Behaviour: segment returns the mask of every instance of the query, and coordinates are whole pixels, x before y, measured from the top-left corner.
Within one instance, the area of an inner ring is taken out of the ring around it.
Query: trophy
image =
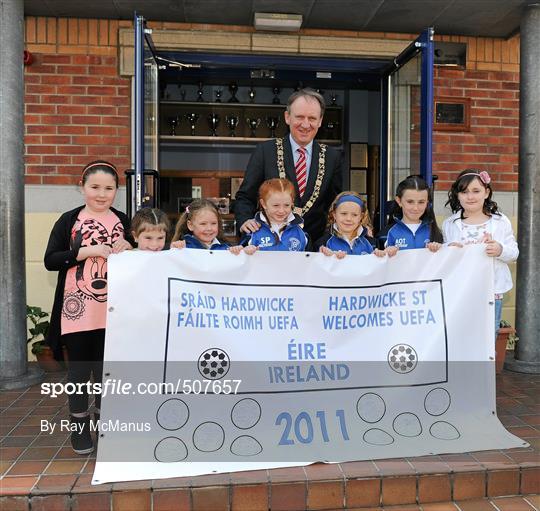
[[[186,113],[186,118],[190,124],[191,131],[191,135],[194,136],[195,134],[195,126],[199,118],[199,114],[195,113],[188,113],[187,115]]]
[[[276,137],[275,131],[279,125],[279,118],[274,116],[267,116],[266,118],[266,122],[267,126],[270,130],[270,135],[271,139]]]
[[[329,106],[337,106],[337,101],[338,95],[334,92],[332,92],[331,95],[331,105]]]
[[[222,89],[219,89],[215,91],[215,95],[216,97],[215,102],[217,103],[221,103],[221,98],[223,91]]]
[[[180,83],[177,84],[177,85],[180,97],[181,97],[181,101],[185,101],[186,95],[186,89],[182,88],[182,84]]]
[[[274,97],[272,100],[272,104],[280,104],[280,100],[279,95],[281,91],[279,87],[275,86],[276,87],[273,87],[272,91],[274,95]]]
[[[160,98],[165,100],[169,99],[170,95],[167,90],[167,85],[162,81],[160,81],[159,86],[160,94]]]
[[[220,117],[217,113],[213,113],[208,115],[208,123],[211,130],[211,136],[217,136],[217,129],[219,125],[220,121]]]
[[[235,130],[238,125],[239,121],[239,117],[235,115],[227,115],[226,118],[226,124],[230,131],[230,135],[231,137],[235,137]]]
[[[175,136],[177,135],[176,130],[180,122],[180,117],[178,116],[174,116],[176,117],[168,117],[168,122],[170,126],[170,134],[171,136]]]
[[[327,121],[325,125],[326,134],[327,138],[334,138],[334,130],[339,126],[339,122],[337,121]]]
[[[236,97],[236,95],[238,91],[238,86],[236,82],[232,82],[229,86],[229,90],[231,94],[231,96],[228,101],[230,103],[238,103],[239,101]]]
[[[250,103],[254,103],[255,98],[256,94],[256,92],[253,88],[253,85],[251,85],[248,93],[249,101]]]
[[[203,100],[203,82],[201,81],[198,82],[197,98],[197,102],[202,102]]]
[[[256,137],[256,130],[260,124],[261,120],[260,118],[246,118],[246,121],[251,131],[251,135],[249,135],[253,138]]]

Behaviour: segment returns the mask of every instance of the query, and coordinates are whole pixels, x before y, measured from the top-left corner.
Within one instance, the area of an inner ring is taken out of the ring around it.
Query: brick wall
[[[471,166],[490,171],[494,178],[494,190],[499,191],[518,191],[519,111],[519,35],[507,40],[453,36],[440,36],[441,41],[467,42],[467,69],[455,69],[436,66],[434,76],[435,96],[449,96],[471,98],[471,121],[470,132],[448,132],[434,131],[433,142],[433,172],[438,175],[440,180],[439,189],[446,189],[459,171]]]
[[[122,170],[130,167],[130,80],[118,76],[117,37],[119,23],[115,21],[44,18],[26,18],[26,48],[33,54],[34,62],[25,68],[25,128],[26,170],[25,183],[30,184],[78,184],[82,167],[90,161],[100,158],[110,161]]]

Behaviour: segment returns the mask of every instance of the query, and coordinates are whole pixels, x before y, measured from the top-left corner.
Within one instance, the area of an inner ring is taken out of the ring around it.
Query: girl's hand
[[[241,245],[237,245],[235,246],[229,247],[228,250],[229,251],[235,255],[239,255],[242,252],[243,248]]]
[[[381,258],[385,256],[386,255],[386,251],[385,250],[375,249],[373,253],[376,256]]]
[[[183,240],[180,240],[172,242],[170,246],[171,248],[182,249],[186,247],[186,242]]]
[[[253,255],[259,248],[258,246],[250,245],[246,247],[244,247],[244,253],[246,253],[248,255]]]
[[[247,233],[245,234],[250,234],[256,232],[260,229],[261,225],[254,219],[249,219],[244,222],[240,228],[240,232]]]
[[[321,246],[319,250],[322,253],[326,256],[329,256],[327,257],[334,255],[334,251],[325,246]]]
[[[340,250],[334,253],[336,254],[337,259],[342,259],[348,254],[344,251]]]
[[[486,244],[486,254],[490,257],[499,257],[502,253],[502,249],[503,251],[502,245],[496,241],[492,239],[488,240],[490,241],[485,242]]]
[[[463,248],[464,245],[462,243],[456,242],[452,242],[447,245],[450,247],[454,247]]]
[[[82,261],[88,258],[93,257],[101,257],[107,259],[112,252],[112,248],[107,245],[101,244],[99,245],[80,247],[77,257],[77,261]]]
[[[430,242],[426,244],[426,247],[429,251],[434,253],[438,251],[442,246],[442,244],[437,242]]]
[[[124,239],[119,239],[113,244],[112,249],[112,253],[116,254],[122,252],[126,250],[130,250],[133,248],[129,242]]]
[[[399,251],[399,247],[395,246],[390,246],[385,248],[385,252],[388,257],[394,257],[398,252]]]

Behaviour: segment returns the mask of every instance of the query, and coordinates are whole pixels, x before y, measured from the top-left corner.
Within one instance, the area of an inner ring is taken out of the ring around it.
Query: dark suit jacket
[[[280,177],[277,165],[276,141],[272,139],[258,145],[251,157],[246,170],[243,182],[236,195],[236,201],[234,205],[234,211],[238,228],[247,220],[253,218],[257,209],[258,191],[259,187],[265,180]],[[325,158],[325,170],[323,180],[318,198],[309,211],[304,216],[304,229],[313,242],[322,236],[326,225],[328,209],[335,197],[342,189],[342,156],[335,148],[327,146]],[[294,184],[297,196],[294,205],[302,208],[311,196],[315,185],[318,169],[320,146],[318,142],[314,140],[311,163],[306,190],[302,199],[298,198],[298,189],[296,178],[294,160],[288,134],[283,140],[284,154],[284,164],[287,178]]]

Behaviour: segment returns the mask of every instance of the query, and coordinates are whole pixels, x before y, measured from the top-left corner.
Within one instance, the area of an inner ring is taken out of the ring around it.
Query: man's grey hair
[[[291,111],[291,106],[293,102],[302,97],[309,99],[315,100],[319,103],[321,110],[321,118],[323,117],[325,110],[325,102],[323,96],[319,93],[313,89],[309,88],[304,88],[299,90],[292,93],[288,99],[287,104],[287,111],[290,115]]]

